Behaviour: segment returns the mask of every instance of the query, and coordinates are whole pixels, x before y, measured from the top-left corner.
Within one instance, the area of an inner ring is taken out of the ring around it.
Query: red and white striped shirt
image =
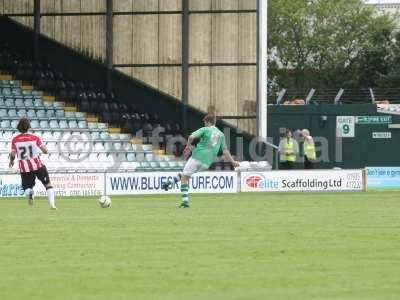
[[[41,151],[40,146],[44,145],[41,138],[33,134],[28,133],[24,133],[16,136],[12,139],[11,144],[11,150],[16,153],[19,160],[19,168],[21,173],[30,172],[40,169],[43,165],[40,159],[40,155]]]

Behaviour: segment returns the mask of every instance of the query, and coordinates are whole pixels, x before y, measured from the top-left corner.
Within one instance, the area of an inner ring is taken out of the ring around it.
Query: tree
[[[359,0],[274,0],[269,2],[268,37],[269,59],[269,76],[276,85],[283,87],[300,89],[328,87],[349,87],[372,86],[378,82],[382,74],[389,72],[388,59],[392,54],[394,25],[394,21],[385,15],[379,15],[371,8],[367,7]]]

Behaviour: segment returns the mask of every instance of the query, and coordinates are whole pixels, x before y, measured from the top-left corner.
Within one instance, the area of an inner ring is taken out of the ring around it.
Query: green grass
[[[59,211],[49,211],[46,199],[37,200],[33,209],[21,200],[0,199],[0,299],[69,299],[137,299],[141,300],[160,299],[176,300],[297,299],[400,299],[400,201],[398,192],[370,192],[366,193],[319,193],[211,195],[191,195],[191,209],[175,209],[180,196],[113,197],[113,208],[101,209],[94,198],[58,199]]]

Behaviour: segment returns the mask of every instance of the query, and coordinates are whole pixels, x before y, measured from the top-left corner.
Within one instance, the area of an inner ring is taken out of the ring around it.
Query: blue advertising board
[[[400,189],[400,167],[367,167],[367,187],[370,189]]]

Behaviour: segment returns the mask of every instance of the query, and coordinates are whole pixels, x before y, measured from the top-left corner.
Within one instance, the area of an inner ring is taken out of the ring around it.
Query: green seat
[[[43,105],[47,108],[52,108],[53,106],[53,102],[51,101],[43,101]]]
[[[24,107],[25,105],[24,101],[22,100],[24,99],[16,99],[15,102],[15,106],[18,107]]]
[[[12,94],[15,95],[22,95],[22,92],[20,88],[13,88],[11,91]]]
[[[57,118],[61,118],[65,117],[65,113],[64,110],[61,110],[59,109],[55,111],[55,115]]]
[[[7,129],[10,128],[11,125],[10,120],[2,120],[0,123],[0,127],[3,129]]]
[[[63,106],[61,102],[55,101],[53,103],[53,107],[58,108],[62,108]]]
[[[97,129],[98,128],[97,123],[93,122],[89,122],[88,124],[88,128],[91,129]]]
[[[97,123],[98,130],[99,129],[107,129],[108,127],[106,123]]]
[[[33,90],[31,93],[32,95],[41,96],[44,94],[40,91]]]
[[[162,162],[159,162],[160,169],[165,170],[171,170],[171,169],[168,163],[164,161],[160,161]]]
[[[49,124],[51,129],[58,129],[60,128],[57,120],[51,120]]]
[[[128,162],[132,162],[136,161],[136,157],[135,154],[130,152],[131,153],[127,153],[127,160]]]
[[[12,120],[11,123],[11,128],[16,129],[19,122],[19,120]]]
[[[140,162],[145,162],[145,158],[146,159],[143,153],[137,153],[136,156],[136,160]]]
[[[35,107],[40,107],[41,109],[44,105],[43,106],[43,102],[42,100],[38,98],[34,98],[34,101],[33,102]]]
[[[32,129],[36,129],[40,128],[40,125],[38,120],[32,120],[30,124],[30,125]]]
[[[169,164],[169,168],[172,170],[176,170],[181,169],[178,165],[179,164],[175,161],[168,161],[170,162],[165,162]]]
[[[40,110],[38,110],[37,113],[37,117],[40,118],[45,118],[46,116],[46,111],[42,109]]]
[[[14,109],[9,109],[8,112],[8,117],[12,118],[16,118],[17,116],[17,111]]]
[[[146,161],[150,162],[155,161],[155,156],[151,153],[147,154],[145,156]]]
[[[77,119],[81,118],[85,118],[85,113],[81,112],[75,112],[75,118],[79,118]]]
[[[147,171],[151,169],[150,163],[148,162],[141,162],[140,165],[140,170]]]
[[[51,109],[48,109],[46,112],[46,117],[49,118],[54,118],[55,116],[55,111]]]
[[[10,98],[6,98],[5,103],[4,102],[5,106],[10,107],[14,107],[14,99]]]
[[[33,102],[32,98],[24,98],[24,105],[27,107],[31,107],[33,106]]]
[[[22,117],[26,117],[27,115],[27,111],[24,109],[19,109],[17,113],[17,116],[21,118]]]
[[[153,162],[149,162],[150,166],[151,169],[154,170],[159,170],[160,168],[160,164],[159,162],[151,161]]]
[[[87,122],[85,120],[82,120],[78,121],[78,127],[81,129],[86,129],[87,127]]]
[[[9,87],[5,87],[3,88],[2,88],[1,92],[2,94],[7,96],[10,95],[11,95],[11,89]]]
[[[151,152],[152,150],[152,145],[150,144],[143,144],[142,147],[143,151],[147,152]]]

